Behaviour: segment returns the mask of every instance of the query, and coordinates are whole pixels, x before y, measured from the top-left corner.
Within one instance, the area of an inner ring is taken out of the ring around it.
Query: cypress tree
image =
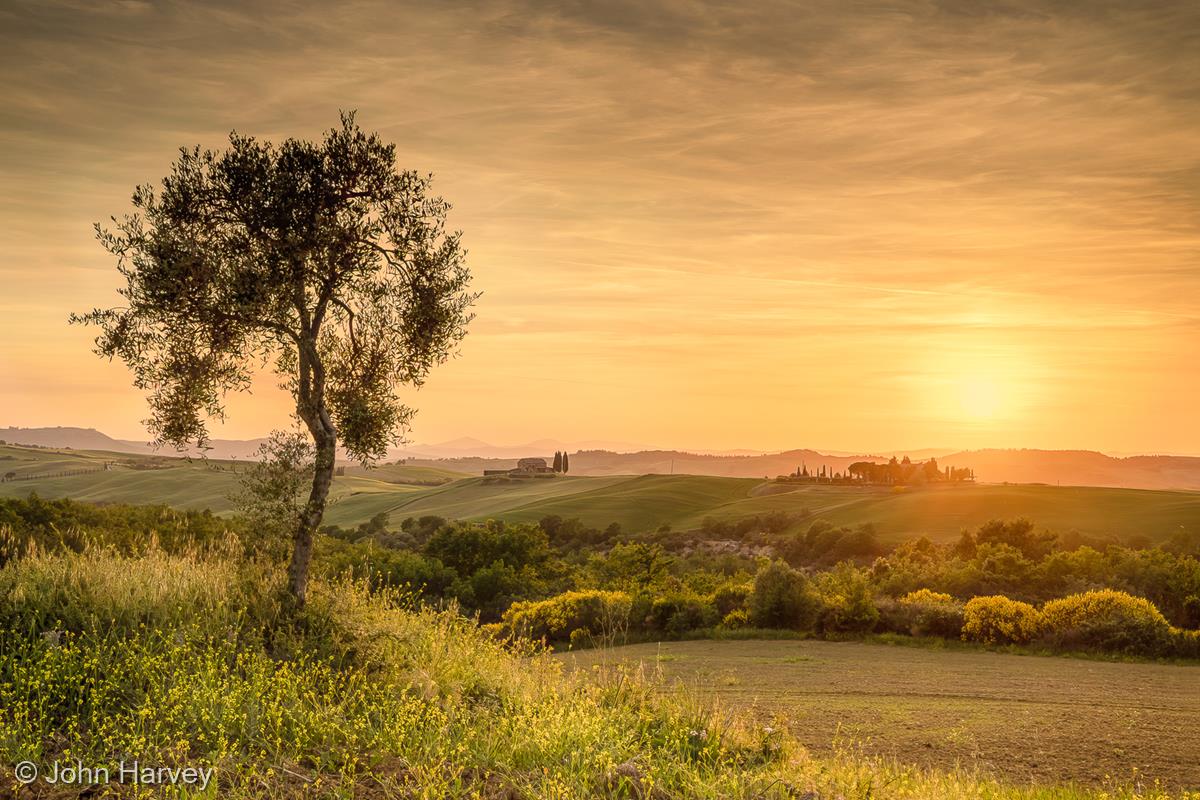
[[[569,472],[569,456],[565,450],[562,454],[562,472],[565,473]]]
[[[553,468],[553,472],[558,473],[563,472],[563,454],[557,450],[554,455]]]

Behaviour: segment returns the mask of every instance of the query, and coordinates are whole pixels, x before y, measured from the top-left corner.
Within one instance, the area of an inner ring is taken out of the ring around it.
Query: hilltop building
[[[515,469],[484,470],[484,476],[533,477],[556,474],[554,470],[548,465],[546,459],[538,457],[519,458]]]

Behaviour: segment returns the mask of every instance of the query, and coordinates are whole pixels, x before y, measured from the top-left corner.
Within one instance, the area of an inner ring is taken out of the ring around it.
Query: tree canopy
[[[420,386],[432,368],[447,359],[466,331],[474,298],[459,233],[446,230],[447,202],[430,193],[431,176],[397,169],[395,147],[360,129],[350,112],[318,142],[289,139],[277,145],[233,132],[226,150],[183,149],[159,187],[140,185],[133,194],[134,212],[96,231],[124,278],[124,307],[94,310],[71,319],[101,327],[95,348],[100,355],[120,358],[133,370],[135,386],[147,392],[152,415],[146,424],[159,444],[205,446],[210,418],[223,418],[226,393],[248,389],[256,372],[270,366],[295,398],[295,413],[312,437],[315,453],[312,493],[297,525],[297,546],[308,545],[322,516],[339,440],[352,457],[365,463],[383,456],[390,444],[398,442],[413,413],[396,394],[398,385]],[[308,557],[297,552],[293,560],[293,589],[302,600]]]

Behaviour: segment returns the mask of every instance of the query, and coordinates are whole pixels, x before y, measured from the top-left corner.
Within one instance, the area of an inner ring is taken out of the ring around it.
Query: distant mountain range
[[[201,456],[202,452],[196,449],[180,452],[169,448],[155,449],[148,442],[116,439],[92,428],[63,427],[22,428],[0,428],[0,441],[17,444],[56,448],[67,448],[79,450],[96,450],[138,454],[151,454],[173,456]],[[235,458],[240,459],[253,458],[266,438],[245,440],[214,439],[210,443],[211,449],[203,453],[212,458],[226,459]]]
[[[823,453],[809,448],[773,453],[742,451],[706,453],[642,449],[627,443],[598,441],[569,443],[553,440],[541,440],[518,446],[494,446],[476,439],[465,438],[434,445],[414,445],[389,453],[389,459],[477,474],[485,469],[511,468],[518,457],[552,455],[557,449],[569,452],[572,475],[665,474],[671,473],[740,477],[772,478],[806,466],[810,473],[824,469],[841,473],[854,461],[883,462],[896,453],[868,454]],[[1115,457],[1091,450],[989,449],[951,452],[935,449],[909,451],[914,460],[936,456],[941,466],[971,467],[981,482],[1035,483],[1149,489],[1200,489],[1200,457],[1148,455]],[[142,454],[176,455],[173,451],[156,451],[144,442],[115,439],[91,428],[56,427],[52,428],[0,428],[0,440],[15,444]],[[210,458],[252,458],[264,439],[211,441]]]

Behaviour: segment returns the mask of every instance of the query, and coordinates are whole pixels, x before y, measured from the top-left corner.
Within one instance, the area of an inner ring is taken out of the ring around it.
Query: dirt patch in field
[[[701,641],[642,645],[564,655],[565,660],[584,666],[606,661],[640,662],[669,681],[679,681],[767,719],[782,718],[799,740],[815,754],[856,749],[922,766],[975,768],[1013,782],[1100,784],[1160,781],[1173,788],[1200,788],[1200,667],[1134,663],[1117,663],[978,652],[941,651],[873,644],[806,641]]]

